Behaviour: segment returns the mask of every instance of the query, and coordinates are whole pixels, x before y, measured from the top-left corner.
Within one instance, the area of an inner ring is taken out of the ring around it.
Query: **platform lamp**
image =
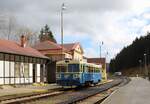
[[[148,54],[144,53],[144,58],[145,66],[144,64],[145,70],[145,74],[148,75],[147,64],[146,60],[147,61],[146,57],[147,55]]]
[[[109,54],[107,50],[106,54],[105,59],[106,57],[106,71],[108,67],[107,68],[108,56]]]
[[[142,60],[140,58],[139,63],[139,67],[140,65],[139,69],[140,67],[140,72],[142,75]]]
[[[62,61],[63,59],[63,12],[66,8],[64,2],[61,6],[61,41],[62,51],[61,49],[62,53],[61,51],[62,57]]]
[[[106,56],[106,62],[107,64],[107,59],[109,54],[107,50],[106,54],[105,58]]]
[[[101,57],[101,53],[103,43],[104,44],[102,40],[100,43],[100,59]]]

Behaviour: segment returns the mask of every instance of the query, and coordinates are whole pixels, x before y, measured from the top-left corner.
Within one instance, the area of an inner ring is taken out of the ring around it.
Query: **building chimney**
[[[23,35],[22,35],[20,40],[21,42],[21,47],[26,47],[26,41],[27,41],[25,36]]]

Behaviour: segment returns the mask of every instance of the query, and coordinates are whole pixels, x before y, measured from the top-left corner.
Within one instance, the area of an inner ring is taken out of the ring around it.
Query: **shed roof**
[[[45,58],[49,58],[45,56],[41,53],[35,49],[27,46],[25,47],[21,47],[21,45],[13,41],[8,40],[4,40],[0,39],[0,52],[8,53],[22,55],[34,57]]]

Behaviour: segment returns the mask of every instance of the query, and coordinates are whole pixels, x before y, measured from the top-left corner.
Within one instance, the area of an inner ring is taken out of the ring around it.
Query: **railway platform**
[[[9,85],[6,85],[0,86],[0,98],[4,96],[11,96],[16,95],[14,96],[18,95],[30,93],[43,92],[48,91],[46,90],[51,90],[59,88],[61,88],[61,86],[56,85],[58,84],[53,84],[41,85],[38,84],[34,85],[19,85],[15,86],[11,85],[13,86]]]
[[[112,93],[109,97],[104,100],[101,104],[150,104],[149,99],[150,101],[150,82],[148,80],[138,77],[135,77],[131,78],[131,79],[130,83],[122,87],[121,87],[117,90]]]

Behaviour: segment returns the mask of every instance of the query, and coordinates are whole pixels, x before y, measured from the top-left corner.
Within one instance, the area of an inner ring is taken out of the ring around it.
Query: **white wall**
[[[40,64],[37,64],[37,82],[40,82]]]
[[[10,62],[10,70],[11,68],[10,73],[10,77],[14,77],[14,62]]]
[[[3,69],[4,63],[3,61],[0,61],[0,77],[3,77],[3,71],[4,73]]]
[[[10,84],[14,84],[15,82],[14,83],[14,78],[11,78],[11,80]]]
[[[11,68],[10,73],[10,77],[14,77],[14,62],[10,62],[10,70]],[[14,84],[14,78],[11,78],[10,83],[10,84]]]
[[[3,72],[4,62],[2,61],[0,61],[0,77],[3,77],[3,74],[4,70]],[[3,78],[0,78],[0,84],[4,84],[4,82]]]
[[[18,84],[20,83],[20,78],[15,78],[15,83]]]
[[[13,62],[5,61],[5,62],[0,60],[0,79],[0,84],[13,84],[28,83],[33,83],[33,64],[31,63],[29,63],[29,78],[22,78],[24,77],[20,78],[14,78],[15,76],[14,77],[15,71],[14,67],[15,69],[15,62]],[[40,82],[40,64],[36,64],[37,68],[36,71],[36,75],[37,77],[36,82]],[[4,78],[1,78],[2,77],[13,77],[11,78],[5,78],[5,81]],[[4,71],[5,73],[4,75],[6,76],[3,76],[3,75]],[[44,68],[45,70],[45,66],[44,64]],[[20,72],[22,73],[21,69]],[[21,64],[24,65],[24,63]],[[46,79],[45,77],[44,79]],[[4,70],[5,68],[5,71]]]
[[[5,61],[5,77],[9,77],[9,68],[10,70],[9,65],[9,61]],[[9,84],[9,78],[5,78],[5,84]]]
[[[9,61],[5,61],[5,77],[9,77]]]
[[[20,65],[20,76],[23,77],[24,77],[24,63],[21,62]],[[22,79],[21,82],[22,83],[23,83]]]
[[[33,64],[31,62],[29,65],[29,78],[30,76],[29,81],[31,83],[33,83]]]

